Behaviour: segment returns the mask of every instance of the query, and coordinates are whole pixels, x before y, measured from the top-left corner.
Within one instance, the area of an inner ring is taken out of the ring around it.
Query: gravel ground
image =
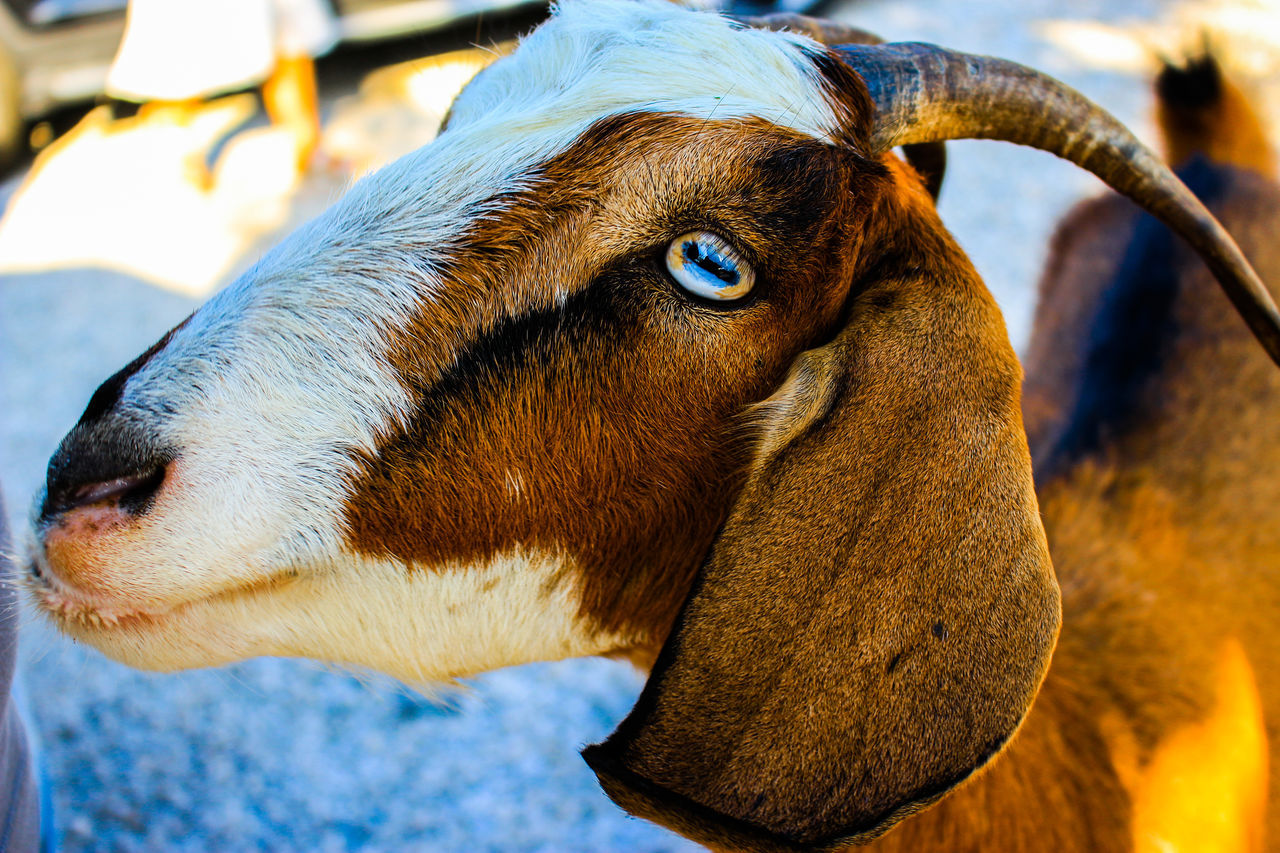
[[[632,704],[643,680],[625,665],[595,659],[531,666],[490,674],[442,697],[426,700],[379,676],[354,675],[299,661],[259,660],[217,670],[159,676],[135,672],[67,642],[36,620],[24,628],[22,669],[53,789],[63,850],[224,850],[655,851],[692,849],[672,834],[624,815],[604,797],[576,750],[606,735]],[[969,5],[939,0],[836,3],[829,13],[896,39],[917,39],[1017,59],[1058,75],[1105,106],[1149,139],[1146,44],[1171,47],[1192,41],[1198,20],[1216,24],[1246,80],[1280,116],[1276,44],[1280,31],[1274,2],[1211,2],[1002,0]],[[0,275],[0,476],[16,526],[51,452],[100,382],[203,300],[78,260],[46,272]],[[1038,153],[992,143],[954,143],[941,210],[1003,306],[1016,345],[1025,341],[1037,273],[1051,225],[1073,200],[1098,188],[1093,179]],[[289,202],[289,221],[313,213],[336,189],[314,188]],[[402,136],[388,145],[404,147],[407,123],[381,123]]]

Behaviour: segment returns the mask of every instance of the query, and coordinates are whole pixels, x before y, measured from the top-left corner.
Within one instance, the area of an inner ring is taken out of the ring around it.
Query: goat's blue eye
[[[666,264],[670,274],[680,286],[694,295],[713,301],[734,301],[742,298],[750,292],[754,283],[754,272],[734,248],[721,237],[706,231],[686,233],[672,241],[666,253]]]

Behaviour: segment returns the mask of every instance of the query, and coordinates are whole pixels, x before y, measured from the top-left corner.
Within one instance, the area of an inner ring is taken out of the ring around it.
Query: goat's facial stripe
[[[600,276],[590,287],[565,297],[565,301],[518,316],[505,317],[457,354],[447,372],[432,384],[414,391],[416,406],[404,433],[422,435],[436,428],[452,408],[462,404],[482,389],[499,387],[509,378],[527,370],[532,364],[548,364],[557,348],[589,346],[612,348],[619,345],[636,313],[635,307],[623,306],[618,288],[611,286],[610,275]]]

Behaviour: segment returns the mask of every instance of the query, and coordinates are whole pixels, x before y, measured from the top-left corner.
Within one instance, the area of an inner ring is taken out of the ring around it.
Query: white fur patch
[[[437,571],[409,569],[402,563],[353,559],[324,571],[249,591],[233,591],[182,605],[162,615],[105,622],[84,617],[68,619],[65,630],[125,663],[145,669],[169,670],[220,664],[258,655],[307,657],[335,663],[367,667],[419,684],[439,682],[504,666],[612,652],[625,646],[627,638],[594,629],[578,616],[579,592],[562,556],[517,551],[497,556],[482,567],[446,566]]]
[[[821,49],[806,36],[742,28],[717,15],[692,11],[663,0],[568,0],[559,4],[554,18],[524,39],[516,52],[492,64],[466,87],[453,106],[448,133],[493,128],[534,145],[549,143],[559,150],[599,118],[628,111],[668,112],[706,119],[760,118],[817,138],[831,139],[839,127],[823,93],[820,75],[805,53]]]

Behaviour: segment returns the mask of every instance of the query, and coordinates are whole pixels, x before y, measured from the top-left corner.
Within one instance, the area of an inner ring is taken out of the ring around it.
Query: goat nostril
[[[49,522],[58,514],[89,505],[112,502],[122,511],[135,515],[144,513],[166,478],[168,467],[177,454],[157,442],[152,431],[138,420],[109,413],[89,423],[79,424],[68,433],[49,462],[44,503],[40,510],[40,521]]]
[[[160,466],[139,474],[118,477],[98,482],[84,484],[69,490],[52,502],[53,513],[66,512],[76,508],[106,501],[116,501],[123,510],[135,513],[141,511],[158,490],[164,480],[165,468]]]
[[[75,507],[112,499],[123,500],[143,489],[153,492],[163,477],[163,470],[159,470],[145,474],[116,478],[103,482],[84,485],[74,491],[70,496],[70,506]]]

